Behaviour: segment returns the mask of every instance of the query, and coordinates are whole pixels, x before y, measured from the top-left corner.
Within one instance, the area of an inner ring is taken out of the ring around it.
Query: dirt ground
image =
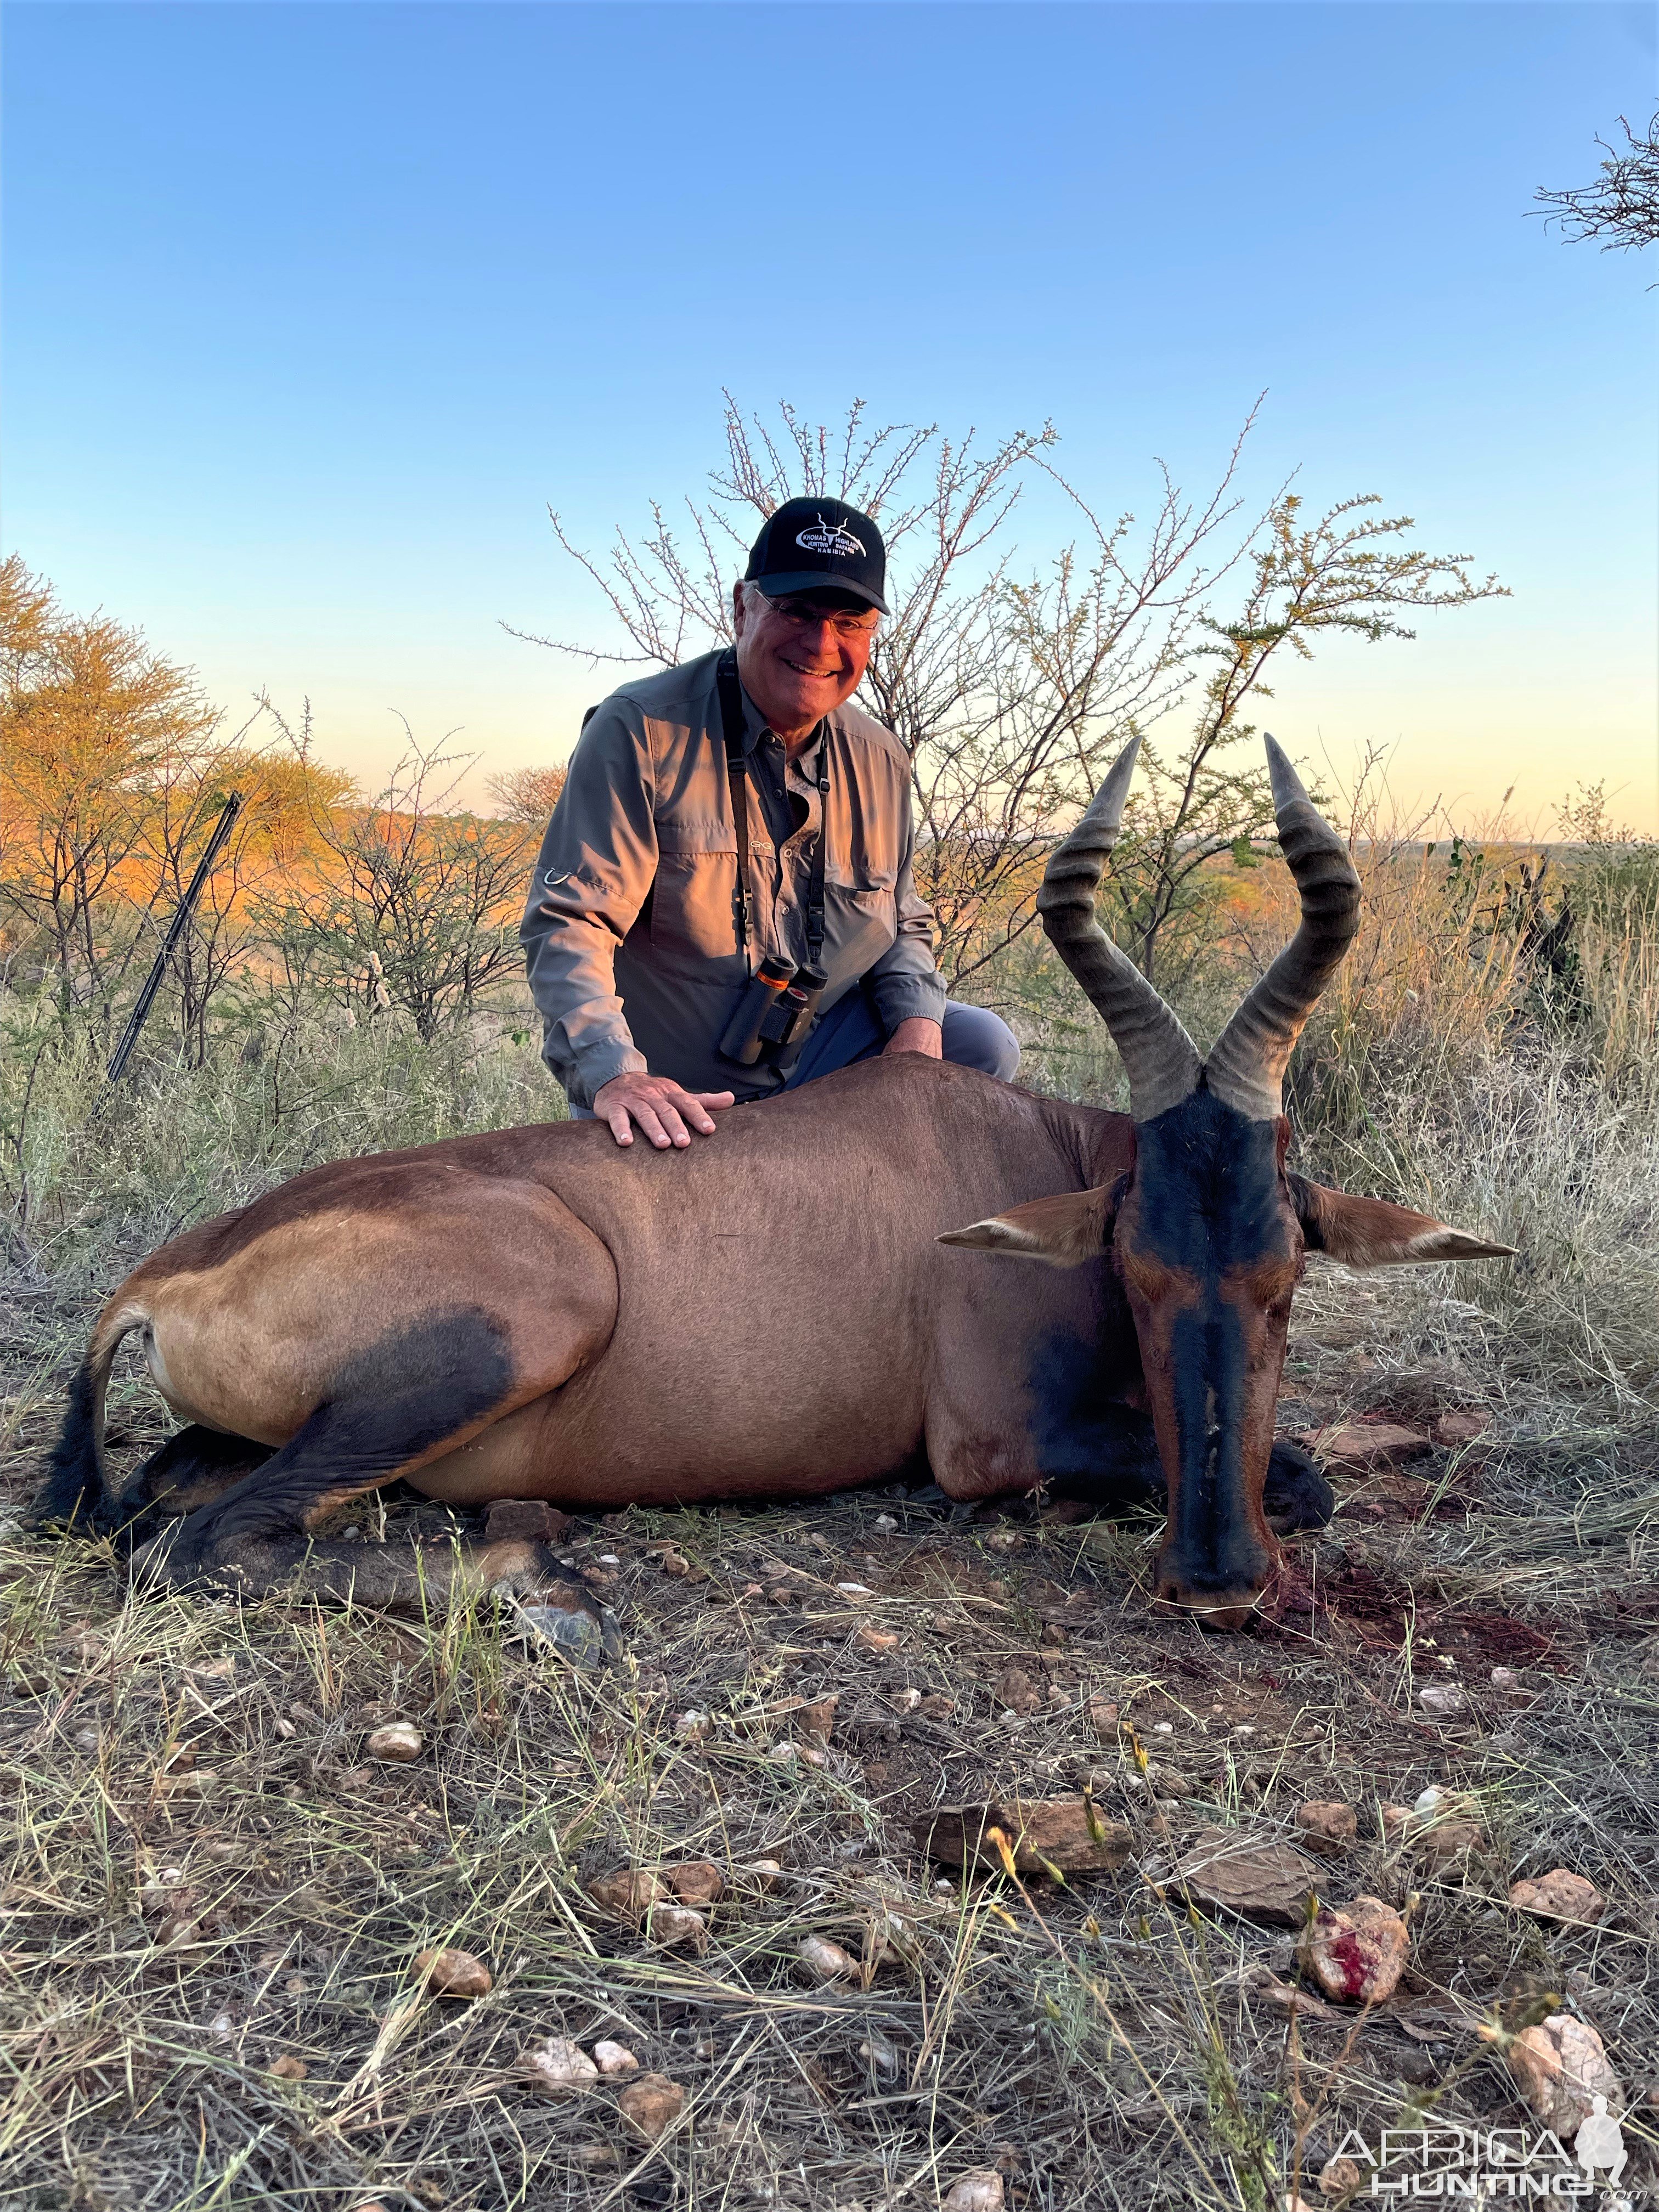
[[[1545,2008],[1594,2024],[1626,2088],[1626,2198],[1659,2203],[1655,1976],[1659,1846],[1658,1444],[1650,1437],[1508,1420],[1498,1406],[1484,1436],[1388,1473],[1340,1477],[1337,1520],[1291,1547],[1296,1576],[1276,1616],[1231,1638],[1152,1616],[1146,1593],[1156,1522],[1083,1521],[1027,1504],[962,1522],[896,1492],[842,1496],[805,1509],[624,1514],[574,1524],[566,1546],[618,1608],[629,1659],[601,1675],[574,1675],[495,1607],[429,1625],[304,1603],[133,1596],[105,1547],[4,1533],[0,2198],[27,2207],[497,2212],[506,2207],[934,2208],[982,2169],[1018,2211],[1279,2205],[1298,2178],[1304,2196],[1351,2127],[1367,2142],[1416,2116],[1486,2128],[1526,2122],[1504,2063],[1504,2036]],[[1188,1908],[1166,1878],[1204,1828],[1288,1839],[1308,1798],[1354,1803],[1359,1840],[1321,1873],[1321,1895],[1411,1905],[1411,1963],[1396,1998],[1326,2021],[1286,2010],[1295,1929]],[[1421,1424],[1479,1398],[1467,1371],[1390,1366],[1387,1292],[1333,1273],[1300,1308],[1280,1426],[1382,1414]],[[1059,1881],[931,1863],[917,1832],[931,1807],[1082,1792],[1134,1837],[1121,1869]],[[523,2054],[550,2036],[615,2039],[686,2093],[678,2120],[653,2144],[629,2128],[612,2077],[556,2099],[526,2079]],[[708,1858],[726,1879],[701,1948],[655,1944],[588,1898],[597,1875]],[[1472,1794],[1482,1844],[1454,1859],[1382,1840],[1377,1809],[1432,1785]],[[1589,1877],[1608,1899],[1599,1925],[1561,1928],[1510,1909],[1509,1883],[1560,1866]],[[15,1510],[33,1489],[52,1425],[48,1394],[18,1373],[3,1474]],[[484,1960],[494,1985],[472,2001],[423,1996],[412,1960],[445,1944]],[[165,1432],[155,1401],[129,1381],[116,1408],[122,1466]],[[448,1516],[393,1496],[362,1532],[447,1540]],[[395,1718],[421,1735],[410,1764],[368,1761],[368,1734]],[[830,1984],[803,1978],[802,1938],[840,1944],[854,1971]],[[1425,1708],[1424,1689],[1449,1684],[1456,1711]]]

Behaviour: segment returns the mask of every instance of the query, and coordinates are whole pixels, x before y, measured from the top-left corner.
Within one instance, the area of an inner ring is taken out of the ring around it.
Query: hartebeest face
[[[1316,814],[1285,756],[1267,740],[1281,846],[1302,896],[1299,931],[1235,1013],[1205,1064],[1170,1007],[1094,921],[1093,895],[1118,830],[1137,747],[1131,745],[1077,829],[1049,860],[1038,903],[1048,933],[1108,1024],[1129,1075],[1136,1157],[1114,1186],[1035,1200],[941,1239],[1069,1267],[1109,1255],[1132,1313],[1168,1497],[1168,1522],[1157,1566],[1157,1597],[1217,1627],[1241,1626],[1268,1587],[1280,1555],[1262,1509],[1292,1299],[1310,1250],[1358,1266],[1509,1255],[1510,1251],[1388,1201],[1349,1198],[1286,1172],[1290,1127],[1281,1110],[1282,1073],[1304,1023],[1358,928],[1359,884],[1345,848]]]
[[[1110,1250],[1136,1325],[1146,1394],[1165,1474],[1170,1512],[1155,1580],[1158,1598],[1229,1627],[1242,1623],[1265,1589],[1279,1555],[1262,1505],[1292,1297],[1304,1267],[1304,1240],[1282,1169],[1288,1124],[1250,1121],[1202,1089],[1136,1130],[1137,1158],[1115,1210]]]
[[[1242,1626],[1270,1585],[1281,1556],[1263,1507],[1293,1295],[1310,1252],[1358,1267],[1509,1256],[1511,1251],[1389,1201],[1349,1196],[1287,1172],[1288,1121],[1250,1118],[1201,1085],[1181,1102],[1135,1127],[1135,1161],[1113,1185],[1034,1200],[949,1234],[939,1241],[1070,1268],[1108,1259],[1121,1282],[1139,1340],[1141,1395],[1152,1417],[1168,1498],[1168,1519],[1154,1577],[1157,1599],[1218,1629]]]

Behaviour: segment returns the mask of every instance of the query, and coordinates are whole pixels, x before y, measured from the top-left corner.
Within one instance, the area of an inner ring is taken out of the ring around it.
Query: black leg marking
[[[1333,1517],[1336,1503],[1334,1491],[1311,1455],[1301,1446],[1282,1437],[1274,1442],[1264,1487],[1263,1509],[1269,1525],[1280,1537],[1326,1527]]]
[[[473,1425],[509,1395],[514,1374],[501,1331],[491,1317],[475,1309],[427,1319],[355,1355],[337,1374],[330,1395],[289,1441],[216,1499],[188,1516],[168,1552],[175,1573],[214,1564],[238,1543],[306,1531],[331,1507],[378,1485],[398,1469]]]
[[[1123,1507],[1166,1510],[1167,1488],[1150,1418],[1126,1412],[1113,1451],[1091,1468],[1067,1469],[1051,1479],[1049,1487],[1054,1497],[1085,1500],[1104,1510]],[[1336,1504],[1333,1490],[1311,1456],[1298,1444],[1281,1437],[1273,1445],[1264,1487],[1263,1509],[1270,1527],[1281,1536],[1322,1528],[1332,1519]]]
[[[306,1533],[334,1506],[376,1486],[412,1461],[470,1428],[509,1398],[515,1378],[501,1325],[477,1308],[432,1316],[355,1356],[337,1374],[330,1395],[288,1443],[225,1492],[152,1540],[134,1559],[135,1572],[177,1586],[203,1578],[253,1595],[280,1586],[298,1571],[315,1595],[403,1610],[442,1612],[453,1597],[505,1584],[514,1595],[533,1595],[573,1618],[561,1643],[574,1651],[614,1639],[614,1630],[577,1576],[542,1545],[526,1541],[422,1548],[319,1540]]]

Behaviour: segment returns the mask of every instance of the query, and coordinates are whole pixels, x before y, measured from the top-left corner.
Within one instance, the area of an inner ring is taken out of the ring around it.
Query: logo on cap
[[[816,524],[798,534],[795,542],[799,547],[809,551],[843,557],[866,557],[866,548],[859,538],[843,526],[826,523],[820,512]]]

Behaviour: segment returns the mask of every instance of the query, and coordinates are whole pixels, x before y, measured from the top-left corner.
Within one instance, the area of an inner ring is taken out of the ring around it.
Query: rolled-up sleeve
[[[647,1060],[634,1043],[615,985],[615,955],[649,895],[658,860],[653,763],[643,722],[623,696],[605,701],[591,717],[570,758],[564,786],[544,840],[520,933],[532,994],[544,1023],[543,1057],[574,1104],[591,1108],[596,1092],[619,1073],[646,1070]]]
[[[890,1036],[906,1018],[920,1018],[943,1023],[946,987],[933,962],[933,911],[916,890],[913,872],[914,830],[908,776],[899,787],[898,803],[902,813],[899,865],[896,882],[896,934],[893,945],[868,970],[866,980],[878,1016]]]

